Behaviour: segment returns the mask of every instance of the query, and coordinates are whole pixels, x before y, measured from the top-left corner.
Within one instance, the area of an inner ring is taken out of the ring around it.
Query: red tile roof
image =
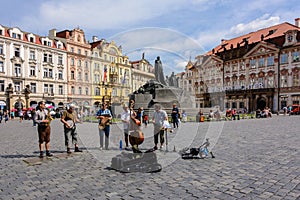
[[[270,38],[275,38],[285,35],[283,34],[289,30],[299,30],[300,32],[300,27],[298,27],[287,22],[286,22],[266,28],[237,37],[232,39],[226,40],[222,40],[221,44],[214,48],[214,53],[220,52],[224,51],[224,46],[228,51],[231,47],[236,48],[239,43],[240,47],[241,47],[245,45],[245,40],[247,40],[249,45],[250,44],[260,42],[263,35],[263,40],[272,39]],[[211,49],[211,51],[207,52],[207,56],[213,54]]]

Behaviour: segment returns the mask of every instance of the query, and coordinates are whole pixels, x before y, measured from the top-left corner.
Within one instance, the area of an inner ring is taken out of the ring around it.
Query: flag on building
[[[107,68],[108,67],[104,66],[102,77],[102,81],[105,82],[107,81]]]

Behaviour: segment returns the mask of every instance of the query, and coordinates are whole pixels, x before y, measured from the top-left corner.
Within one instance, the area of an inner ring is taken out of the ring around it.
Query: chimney
[[[49,30],[49,38],[53,38],[56,37],[56,29],[53,29]]]
[[[97,36],[93,36],[92,38],[92,42],[97,42],[98,41],[98,37]]]
[[[295,26],[300,27],[300,18],[296,18],[295,21]]]

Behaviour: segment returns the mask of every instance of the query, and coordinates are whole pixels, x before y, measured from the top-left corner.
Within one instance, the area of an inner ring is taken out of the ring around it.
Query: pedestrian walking
[[[43,158],[44,156],[44,144],[45,142],[46,156],[50,157],[53,156],[50,152],[50,137],[51,131],[49,118],[48,118],[50,113],[47,112],[49,111],[45,109],[45,103],[44,101],[40,101],[38,104],[38,109],[35,114],[34,119],[34,120],[38,125],[37,129],[38,133],[39,143],[40,156],[38,157]]]
[[[83,151],[79,149],[78,144],[78,135],[76,125],[76,123],[80,122],[77,117],[75,110],[75,106],[73,104],[69,104],[71,105],[67,106],[67,110],[64,111],[61,117],[61,122],[63,123],[64,127],[64,131],[65,145],[67,149],[67,153],[70,154],[71,152],[71,142],[70,142],[72,139],[72,143],[74,146],[75,147],[74,152],[81,152]]]

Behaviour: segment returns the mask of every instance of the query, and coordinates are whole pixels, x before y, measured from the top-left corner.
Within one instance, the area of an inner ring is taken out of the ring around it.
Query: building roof
[[[228,50],[232,48],[236,48],[244,46],[247,44],[251,44],[256,43],[261,41],[275,38],[283,36],[288,30],[296,30],[300,31],[300,27],[291,24],[287,22],[286,22],[276,25],[253,32],[234,38],[227,40],[223,39],[220,45],[219,45],[212,50],[208,52],[207,51],[207,55],[215,54],[218,53],[223,52],[225,47]]]

